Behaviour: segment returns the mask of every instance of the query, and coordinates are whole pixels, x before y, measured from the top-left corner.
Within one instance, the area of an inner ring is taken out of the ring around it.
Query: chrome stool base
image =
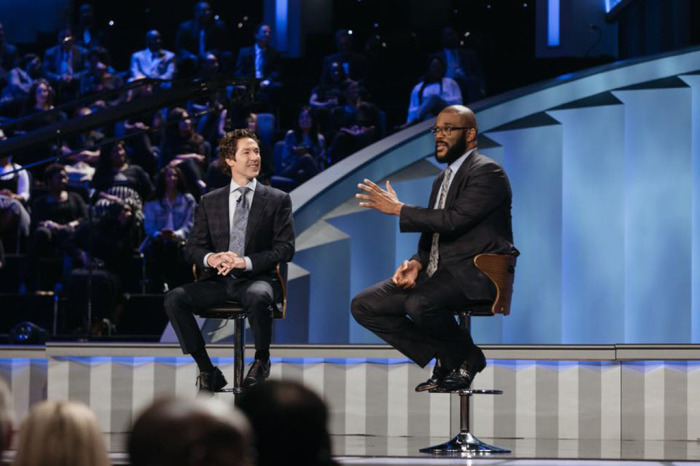
[[[465,389],[452,392],[460,396],[460,432],[451,440],[445,443],[420,449],[421,453],[433,454],[435,456],[453,456],[466,457],[495,454],[504,454],[511,453],[511,450],[485,443],[471,433],[469,423],[470,397],[475,394],[498,395],[504,393],[500,390],[474,389]],[[436,390],[430,393],[441,393]]]
[[[451,440],[442,444],[424,448],[418,450],[422,453],[432,454],[436,456],[452,456],[467,457],[483,455],[512,453],[510,450],[496,446],[490,445],[482,441],[475,436],[468,432],[460,432]]]

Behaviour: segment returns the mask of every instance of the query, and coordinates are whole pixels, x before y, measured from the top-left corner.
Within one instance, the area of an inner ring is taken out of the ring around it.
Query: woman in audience
[[[275,186],[288,192],[317,174],[325,168],[326,162],[326,154],[325,139],[319,132],[318,124],[311,108],[303,107],[300,112],[295,129],[289,130],[286,135],[284,149],[281,162],[282,172],[277,176],[272,176],[271,183]]]
[[[159,167],[163,168],[167,165],[178,165],[187,179],[188,183],[192,186],[196,186],[203,190],[206,186],[203,181],[203,174],[206,169],[211,150],[209,145],[200,134],[195,131],[188,113],[184,108],[176,107],[169,112],[167,120],[168,124],[161,148]]]
[[[20,428],[16,455],[12,465],[17,466],[109,466],[110,462],[99,424],[93,412],[85,404],[69,401],[44,401],[34,406]]]
[[[102,214],[107,206],[113,203],[125,203],[130,205],[139,223],[143,221],[143,200],[149,197],[153,191],[153,186],[148,175],[140,166],[129,164],[125,147],[123,140],[110,144],[106,144],[101,147],[98,163],[92,183],[94,188],[98,191],[98,199],[96,206],[98,215]]]
[[[161,291],[167,283],[167,289],[172,289],[185,283],[191,278],[191,271],[184,257],[184,244],[193,224],[196,201],[187,188],[183,174],[177,166],[166,166],[160,172],[156,180],[156,189],[153,198],[146,203],[144,211],[144,222],[146,238],[141,248],[146,257],[150,282],[153,290]]]
[[[423,81],[417,84],[413,89],[410,98],[407,120],[404,127],[435,116],[446,107],[450,105],[462,104],[462,98],[460,89],[458,83],[452,79],[445,77],[445,64],[438,57],[433,57],[430,61]]]
[[[358,83],[351,80],[346,80],[343,85],[343,105],[335,108],[332,113],[334,133],[330,150],[331,163],[335,163],[355,152],[376,141],[380,136],[380,122],[379,111],[375,105],[366,101],[361,97]]]

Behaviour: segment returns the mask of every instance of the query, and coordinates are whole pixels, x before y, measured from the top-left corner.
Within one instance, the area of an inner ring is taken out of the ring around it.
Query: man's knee
[[[427,298],[421,295],[417,294],[413,294],[408,296],[405,302],[405,312],[416,324],[420,325],[425,315],[426,310],[430,307],[430,303]]]
[[[356,321],[360,323],[364,322],[371,313],[371,308],[369,305],[369,301],[366,296],[364,292],[361,292],[352,299],[351,304],[351,312]]]
[[[245,292],[244,300],[246,307],[259,309],[268,309],[274,302],[274,292],[272,287],[268,282],[260,281],[252,284]]]
[[[164,301],[164,307],[166,312],[168,316],[172,318],[176,311],[180,309],[188,303],[188,296],[186,292],[181,288],[183,287],[179,287],[169,291],[165,296]]]

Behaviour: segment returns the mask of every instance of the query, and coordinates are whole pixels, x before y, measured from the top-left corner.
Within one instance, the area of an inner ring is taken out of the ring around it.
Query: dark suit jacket
[[[258,182],[253,198],[246,230],[245,255],[249,257],[252,263],[252,270],[248,275],[268,278],[273,275],[277,262],[290,262],[294,253],[294,232],[291,200],[288,194]],[[201,197],[200,202],[196,210],[194,224],[185,246],[186,257],[200,268],[207,253],[228,251],[230,232],[229,199],[230,184],[213,191]]]
[[[185,58],[191,55],[199,56],[199,35],[200,31],[199,26],[196,20],[191,20],[181,23],[178,27],[175,42],[175,52],[179,58]],[[212,52],[216,55],[225,50],[229,50],[229,45],[228,34],[224,22],[220,20],[215,20],[205,31],[205,48],[207,52]]]
[[[61,79],[60,67],[62,55],[62,50],[61,46],[55,46],[48,49],[45,53],[44,62],[43,60],[44,75],[51,81],[57,81]],[[87,51],[81,47],[74,45],[72,51],[72,58],[73,76],[77,78],[81,77],[85,71],[85,61],[87,57]]]
[[[241,49],[238,55],[235,71],[235,76],[246,77],[255,76],[255,46],[249,46]],[[269,45],[263,56],[263,79],[268,79],[271,81],[278,81],[280,73],[280,59],[281,55],[279,51]]]
[[[519,254],[513,245],[511,218],[511,188],[505,172],[495,161],[474,151],[462,165],[454,177],[448,192],[444,209],[433,209],[444,177],[444,172],[434,180],[428,208],[405,206],[401,209],[400,222],[400,231],[421,232],[417,254],[412,258],[420,261],[424,271],[428,265],[433,233],[439,233],[439,268],[446,268],[456,280],[457,284],[469,300],[494,299],[494,288],[489,279],[474,266],[473,258],[480,253]]]

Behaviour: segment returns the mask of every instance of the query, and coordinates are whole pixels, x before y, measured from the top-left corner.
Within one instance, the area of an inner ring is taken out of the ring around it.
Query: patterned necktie
[[[433,275],[437,269],[439,257],[439,233],[434,233],[432,237],[432,241],[428,266],[426,272],[429,277]],[[442,182],[438,204],[437,209],[444,209],[450,180],[453,171],[449,168],[446,168],[444,177]]]
[[[241,193],[236,205],[233,221],[230,234],[229,249],[237,255],[243,258],[244,252],[246,230],[249,214],[249,206],[246,194],[248,187],[239,187],[235,190]]]

